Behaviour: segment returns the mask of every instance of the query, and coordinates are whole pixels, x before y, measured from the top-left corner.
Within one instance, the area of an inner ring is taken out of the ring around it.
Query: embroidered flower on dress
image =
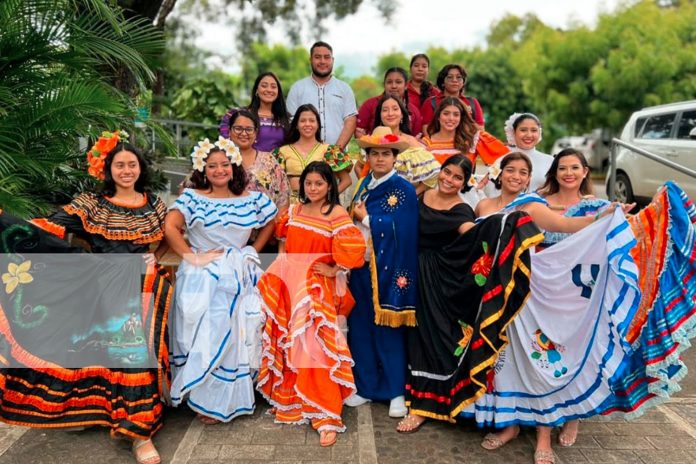
[[[486,241],[482,242],[482,247],[484,252],[471,267],[471,271],[474,276],[476,284],[480,286],[484,286],[490,274],[494,260],[493,255],[489,253],[489,247]]]
[[[27,260],[20,264],[10,263],[8,265],[8,272],[2,275],[2,282],[6,285],[5,290],[7,294],[11,294],[16,289],[19,284],[24,284],[32,282],[33,278],[28,271],[31,267],[31,260]]]
[[[392,207],[396,206],[398,203],[398,198],[394,195],[390,195],[387,200],[387,203]]]
[[[461,328],[463,333],[463,337],[458,341],[458,345],[454,352],[454,356],[460,356],[468,346],[472,338],[474,330],[472,326],[460,320],[458,322]]]

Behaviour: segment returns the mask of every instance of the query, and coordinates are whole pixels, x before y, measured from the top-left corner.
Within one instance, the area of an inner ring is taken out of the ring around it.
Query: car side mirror
[[[696,127],[695,127],[691,129],[689,133],[689,138],[692,139],[696,139]]]

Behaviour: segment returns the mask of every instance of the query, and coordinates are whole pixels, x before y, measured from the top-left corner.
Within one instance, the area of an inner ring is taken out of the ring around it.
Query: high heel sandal
[[[159,464],[161,460],[160,456],[154,445],[150,439],[146,440],[134,440],[132,446],[133,454],[138,464]],[[151,445],[152,449],[145,451],[146,450],[139,451],[141,447],[148,445]]]

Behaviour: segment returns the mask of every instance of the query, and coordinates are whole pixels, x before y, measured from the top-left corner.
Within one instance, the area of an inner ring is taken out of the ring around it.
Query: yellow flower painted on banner
[[[32,282],[33,278],[28,271],[31,267],[31,260],[28,260],[18,265],[14,263],[8,263],[8,272],[2,275],[2,282],[6,285],[5,290],[7,294],[12,293],[20,283],[24,284]]]

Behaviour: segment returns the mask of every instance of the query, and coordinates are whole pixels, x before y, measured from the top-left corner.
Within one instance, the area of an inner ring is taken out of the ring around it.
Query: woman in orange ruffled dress
[[[299,424],[309,422],[319,432],[321,446],[331,446],[336,442],[337,433],[346,430],[341,418],[343,400],[356,391],[352,370],[353,362],[342,328],[346,327],[346,318],[355,303],[346,285],[347,269],[363,266],[366,247],[363,237],[339,202],[337,182],[328,163],[317,161],[309,164],[300,177],[299,203],[291,206],[276,222],[276,235],[281,240],[280,255],[260,280],[259,285],[267,318],[263,335],[263,353],[257,388],[272,405],[277,422]]]

